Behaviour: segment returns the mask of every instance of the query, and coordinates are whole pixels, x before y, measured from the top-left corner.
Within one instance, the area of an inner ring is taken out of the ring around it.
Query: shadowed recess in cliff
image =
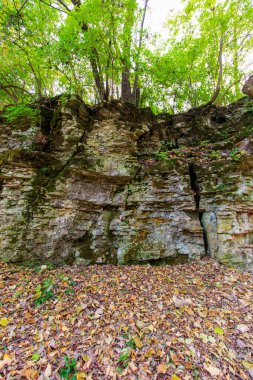
[[[201,194],[200,187],[194,164],[190,162],[189,167],[190,184],[194,194],[194,199],[196,207],[196,211],[198,212],[198,215],[201,226],[203,229],[203,237],[205,252],[206,255],[209,255],[209,251],[207,235],[204,227],[202,222],[202,218],[204,213],[203,211],[200,211],[200,206]]]

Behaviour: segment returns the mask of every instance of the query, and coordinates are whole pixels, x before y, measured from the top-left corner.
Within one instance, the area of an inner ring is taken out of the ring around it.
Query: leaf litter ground
[[[145,266],[97,266],[85,267],[69,266],[56,269],[43,268],[31,269],[1,264],[0,271],[0,379],[116,379],[156,380],[213,379],[253,379],[252,341],[253,333],[252,293],[253,287],[252,275],[224,267],[210,260],[205,260],[200,262],[174,266],[157,267]]]

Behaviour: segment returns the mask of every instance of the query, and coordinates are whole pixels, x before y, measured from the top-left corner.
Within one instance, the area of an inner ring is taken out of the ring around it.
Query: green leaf
[[[220,335],[224,335],[224,332],[222,328],[218,327],[217,326],[214,330],[215,334]]]
[[[38,361],[40,358],[40,354],[38,353],[34,353],[32,356],[32,360],[34,361]]]

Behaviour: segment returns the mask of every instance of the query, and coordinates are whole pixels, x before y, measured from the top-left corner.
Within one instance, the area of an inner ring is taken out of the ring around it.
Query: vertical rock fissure
[[[194,192],[195,207],[198,212],[199,210],[200,200],[201,198],[200,189],[197,176],[193,162],[189,164],[189,169],[190,183],[191,187]]]
[[[200,206],[201,194],[200,187],[198,182],[198,178],[196,172],[195,167],[193,163],[189,163],[189,168],[190,184],[194,194],[195,208],[198,213],[199,220],[202,228],[203,228],[203,237],[205,253],[207,256],[209,253],[208,241],[206,231],[202,222],[202,217],[203,219],[204,212],[200,211]]]

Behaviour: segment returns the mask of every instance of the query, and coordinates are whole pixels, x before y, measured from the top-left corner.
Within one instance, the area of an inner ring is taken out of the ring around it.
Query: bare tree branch
[[[21,11],[24,7],[28,1],[29,0],[25,0],[23,4],[21,6],[17,11],[19,14]]]
[[[69,7],[63,2],[65,1],[60,0],[56,0],[69,12],[71,12],[71,9],[67,8]]]
[[[23,88],[16,85],[2,85],[0,82],[0,90],[2,89],[4,90],[10,88],[18,89],[19,90],[26,93],[27,94],[31,96],[34,95],[27,90]]]
[[[5,87],[0,84],[0,90],[1,90],[5,91],[8,96],[15,102],[19,101],[18,100],[18,98],[11,92]]]
[[[241,78],[231,84],[226,90],[223,94],[221,98],[220,97],[219,102],[220,104],[225,97],[231,88],[235,86],[239,83],[240,83],[243,75],[241,75]]]
[[[54,9],[63,13],[67,14],[69,13],[64,10],[56,7],[55,7],[51,4],[49,4],[43,0],[40,0],[40,2]]]

